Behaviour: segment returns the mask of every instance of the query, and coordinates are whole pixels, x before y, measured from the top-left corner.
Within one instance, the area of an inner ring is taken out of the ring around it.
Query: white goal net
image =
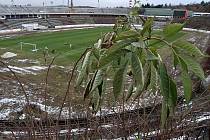
[[[27,45],[32,46],[32,52],[36,52],[40,49],[38,49],[36,44],[23,42],[20,42],[20,47],[22,51],[25,44],[26,45],[29,46]]]

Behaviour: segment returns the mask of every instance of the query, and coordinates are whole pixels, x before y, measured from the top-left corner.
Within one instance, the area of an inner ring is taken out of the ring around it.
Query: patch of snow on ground
[[[12,58],[17,56],[17,54],[11,52],[8,52],[4,53],[2,56],[1,54],[1,58],[5,59]]]
[[[36,60],[23,59],[19,59],[18,61],[17,59],[17,62],[22,63],[28,63],[35,64],[39,64],[40,62]]]
[[[43,66],[38,66],[24,67],[20,68],[20,67],[13,66],[9,66],[10,69],[16,73],[21,74],[29,74],[36,75],[37,73],[37,72],[47,69],[47,67]],[[7,72],[11,71],[7,68],[2,68],[1,70],[0,68],[0,72]]]
[[[0,106],[6,105],[13,106],[15,105],[15,108],[8,107],[0,110],[0,119],[9,119],[9,114],[12,112],[16,112],[21,110],[23,105],[25,104],[23,103],[26,103],[24,99],[26,98],[23,96],[18,97],[20,98],[6,98],[0,99]],[[46,106],[46,113],[47,111],[49,115],[54,115],[59,113],[60,107]],[[38,105],[44,112],[45,110],[45,105],[41,103],[35,102],[30,102],[30,104]],[[61,115],[62,117],[70,115],[68,113],[68,108],[64,107]],[[71,112],[71,114],[76,114],[73,112]]]
[[[20,59],[16,61],[24,63],[28,61],[28,59]]]
[[[196,122],[201,122],[207,120],[209,120],[210,119],[210,115],[202,115],[204,116],[199,116],[196,120]]]

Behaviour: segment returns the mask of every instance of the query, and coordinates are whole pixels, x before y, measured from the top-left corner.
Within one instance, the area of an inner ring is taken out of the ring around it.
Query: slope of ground
[[[206,30],[210,30],[210,24],[209,20],[210,22],[210,17],[206,16],[202,16],[204,17],[193,17],[189,19],[186,23],[186,27],[188,28],[199,29]]]

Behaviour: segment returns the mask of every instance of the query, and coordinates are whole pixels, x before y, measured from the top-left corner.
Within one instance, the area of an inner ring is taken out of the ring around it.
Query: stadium
[[[35,7],[31,6],[13,5],[12,6],[4,5],[0,5],[0,30],[13,29],[21,28],[23,24],[37,23],[42,26],[46,27],[55,28],[55,26],[69,25],[82,24],[114,24],[116,20],[116,17],[121,17],[127,16],[130,11],[130,8],[104,8],[88,7],[84,8],[74,7],[62,6],[58,7],[54,6]],[[187,13],[188,11],[177,9],[167,9],[149,8],[145,8],[145,11],[142,13],[138,13],[146,17],[153,17],[166,19],[177,18],[188,18],[188,16],[193,16],[192,12]],[[179,10],[181,12],[175,12]],[[198,13],[195,14],[198,15]]]
[[[128,19],[132,10],[132,1],[130,0],[130,7],[107,8],[103,8],[84,6],[74,6],[69,1],[67,6],[48,6],[0,5],[0,111],[0,139],[66,139],[155,139],[167,139],[162,137],[164,135],[177,139],[188,138],[189,135],[193,138],[204,138],[207,134],[209,137],[209,126],[205,126],[210,117],[208,106],[209,95],[200,91],[198,95],[192,95],[200,98],[193,99],[189,104],[184,104],[185,100],[182,95],[178,99],[178,103],[176,112],[177,118],[171,119],[169,123],[174,130],[171,127],[167,133],[160,129],[160,113],[162,97],[158,93],[152,94],[146,93],[137,100],[125,102],[124,95],[117,101],[113,100],[112,93],[114,80],[112,77],[114,72],[119,70],[118,65],[123,59],[113,63],[114,67],[105,79],[107,86],[103,106],[95,113],[93,109],[95,104],[90,105],[89,100],[84,100],[88,88],[83,84],[86,82],[93,87],[95,80],[88,81],[84,80],[79,89],[76,86],[76,82],[70,81],[76,81],[76,77],[80,74],[84,65],[87,60],[85,54],[88,49],[92,48],[96,48],[91,57],[91,66],[85,66],[94,70],[99,66],[97,61],[93,61],[92,57],[96,58],[108,48],[113,38],[116,24],[121,19]],[[165,34],[161,29],[165,27],[170,23],[187,21],[201,16],[208,17],[210,13],[202,13],[190,11],[185,9],[169,8],[145,8],[137,12],[137,17],[143,17],[142,22],[135,21],[131,30],[144,31],[144,20],[149,20],[154,18],[154,25],[147,25],[154,30],[152,33],[147,29],[144,35],[156,33],[156,38]],[[171,37],[167,38],[168,44],[172,44],[174,40],[184,39],[196,46],[203,52],[207,52],[210,42],[210,31],[186,28]],[[160,53],[164,61],[169,64],[176,60],[168,58],[173,55],[166,47]],[[127,94],[129,90],[129,85],[132,81],[129,75],[132,69],[129,66],[125,80],[127,83],[124,88]],[[158,59],[152,49],[144,54],[149,56],[148,61],[155,61]],[[124,48],[123,53],[128,51],[132,45],[147,50],[143,47],[141,47],[136,40]],[[95,73],[86,69],[87,78],[97,77],[98,71]],[[120,38],[131,36],[133,32],[125,32]],[[102,40],[105,46],[102,50],[97,51],[99,45]],[[174,76],[180,75],[180,72],[170,66],[169,69],[175,70]],[[116,57],[110,58],[115,60],[120,52],[115,52]],[[182,93],[183,87],[179,85],[178,90]],[[184,114],[187,109],[190,105],[189,114]],[[164,42],[157,47],[165,47]],[[151,41],[154,46],[158,41],[155,42]],[[150,39],[149,36],[142,39]],[[189,44],[185,45],[181,44],[187,48]],[[127,43],[123,42],[121,47]],[[203,103],[198,105],[198,101]],[[130,42],[129,37],[126,41]],[[176,80],[180,83],[178,77]],[[101,88],[98,86],[98,92]],[[199,51],[188,49],[191,51]]]

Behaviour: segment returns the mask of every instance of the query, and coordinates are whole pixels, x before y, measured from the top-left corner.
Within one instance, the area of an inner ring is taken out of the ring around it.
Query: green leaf
[[[98,62],[100,58],[100,52],[98,48],[93,48],[93,54],[97,60]]]
[[[183,71],[186,71],[184,72],[188,73],[188,67],[183,58],[179,56],[177,56],[178,58],[178,60]]]
[[[87,53],[84,59],[81,70],[80,71],[78,77],[76,81],[76,87],[77,87],[82,84],[83,81],[86,75],[87,75],[88,69],[90,62],[91,58],[90,60],[92,51],[90,51],[88,52]]]
[[[112,47],[107,50],[107,54],[113,53],[120,50],[121,49],[126,48],[124,47],[128,46],[133,42],[138,41],[138,38],[130,38],[122,40],[115,42],[112,46]]]
[[[144,26],[141,32],[141,34],[143,37],[145,33],[148,32],[150,36],[151,32],[154,19],[153,18],[149,18],[151,19],[148,19],[144,25]]]
[[[104,90],[103,89],[103,80],[99,86],[98,84],[98,92],[101,98],[102,95]]]
[[[150,83],[150,76],[151,72],[150,63],[146,63],[144,66],[144,71],[143,69],[145,77],[144,78],[144,85],[143,86],[139,84],[138,83],[137,87],[135,95],[135,98],[133,99],[137,99],[145,90],[147,90],[148,87]]]
[[[110,63],[114,60],[115,60],[122,56],[126,53],[130,51],[126,50],[124,50],[122,49],[129,45],[134,41],[136,40],[132,39],[125,39],[127,40],[120,41],[116,43],[107,51],[105,55],[101,57],[99,61],[99,65],[98,68],[101,68]]]
[[[186,33],[180,32],[179,33],[172,35],[174,36],[165,37],[160,35],[160,33],[157,34],[157,33],[154,35],[152,36],[160,39],[162,39],[160,40],[156,40],[157,39],[152,39],[147,42],[149,42],[148,45],[149,48],[158,49],[164,48],[169,46],[167,45],[162,41],[160,41],[163,40],[164,40],[168,42],[169,44],[172,43],[177,40],[183,38],[184,35],[186,35]]]
[[[129,15],[134,16],[139,16],[140,7],[135,6],[135,7],[132,8],[129,14]]]
[[[113,40],[116,36],[116,33],[114,32],[109,32],[105,34],[103,38],[103,41],[101,42],[109,42]],[[101,43],[101,45],[102,45],[102,44]]]
[[[92,106],[94,113],[97,113],[100,107],[100,96],[98,92],[93,92],[92,97],[92,101],[91,99],[92,105]]]
[[[170,77],[169,80],[169,84],[170,88],[169,97],[168,103],[170,111],[170,112],[174,112],[174,109],[177,103],[177,88],[175,83]]]
[[[197,63],[195,59],[194,61],[194,58],[187,56],[181,56],[181,57],[187,65],[188,69],[191,71],[202,80],[204,80],[205,79],[204,72],[202,68],[198,62]]]
[[[144,42],[144,37],[140,36],[138,41],[139,45],[140,48],[144,48],[144,50],[147,46],[145,45],[147,45],[145,41]],[[137,45],[136,47],[138,47]]]
[[[102,39],[99,39],[97,45],[96,49],[97,47],[98,49],[101,48],[102,43]]]
[[[105,56],[102,56],[99,61],[99,66],[98,67],[99,69],[102,68],[115,60],[119,59],[119,58],[125,54],[127,52],[124,50],[118,50],[120,51],[113,52]]]
[[[161,92],[163,96],[163,103],[167,105],[168,105],[169,108],[171,112],[173,112],[175,105],[176,107],[177,99],[177,88],[175,83],[168,74],[167,71],[165,64],[161,63],[160,62],[159,70],[160,80]],[[162,106],[165,108],[167,107],[164,107],[165,105]],[[165,115],[167,114],[163,114],[163,116]]]
[[[93,84],[91,91],[92,92],[98,88],[101,84],[103,80],[104,72],[104,70],[100,69],[102,70],[98,70],[95,78]]]
[[[90,93],[92,80],[89,80],[88,84],[86,86],[84,94],[84,100],[88,97]]]
[[[129,61],[125,62],[125,64],[121,66],[117,72],[115,74],[113,81],[113,93],[116,101],[121,93],[122,93],[123,89],[124,82],[126,77],[127,67],[128,62]]]
[[[144,76],[142,64],[140,60],[136,54],[134,53],[132,53],[131,60],[131,66],[135,80],[136,80],[137,85],[141,85],[143,88],[144,84]]]
[[[96,71],[92,78],[91,77],[91,81],[90,79],[88,83],[86,86],[84,94],[84,101],[91,93],[91,92],[96,76],[98,71]]]
[[[169,78],[166,67],[164,63],[160,63],[159,68],[160,83],[160,86],[161,92],[164,98],[165,97],[167,100],[169,95],[170,90],[169,85]]]
[[[140,60],[141,61],[143,66],[145,65],[147,57],[147,53],[146,49],[138,49],[137,52],[136,52]]]
[[[184,25],[184,24],[175,23],[173,24],[168,24],[163,30],[164,36],[167,37],[175,35],[177,33],[183,29]]]
[[[162,104],[161,115],[161,128],[163,129],[165,126],[169,111],[168,103],[169,101],[170,86],[169,83],[170,85],[169,79],[170,81],[168,74],[167,75],[167,70],[165,64],[161,63],[160,62],[159,69],[160,83],[160,87],[163,98]]]
[[[137,48],[145,48],[145,46],[143,42],[133,42],[131,45]]]
[[[179,58],[180,63],[182,71],[181,73],[181,77],[184,89],[184,96],[187,103],[189,103],[191,99],[192,95],[192,83],[189,73],[188,75],[187,65],[182,58]]]
[[[153,63],[151,61],[151,72],[150,83],[149,88],[153,91],[151,92],[155,93],[157,88],[158,76],[156,68],[155,68]]]
[[[128,101],[132,95],[133,93],[134,86],[133,83],[131,83],[128,88],[128,93],[127,94],[126,101]]]
[[[179,50],[179,52],[189,54],[192,56],[197,56],[195,57],[204,56],[202,52],[194,45],[187,41],[183,40],[179,40],[175,42],[174,41],[173,46],[178,48]]]
[[[138,37],[139,35],[140,34],[136,31],[131,29],[132,30],[122,32],[118,35],[117,36],[115,40],[116,41],[125,39],[129,38]]]
[[[178,57],[174,51],[173,49],[173,64],[175,68],[176,68],[179,62],[179,58]]]
[[[155,60],[159,60],[159,56],[158,58],[155,54],[152,53],[154,52],[150,52],[152,51],[148,49],[146,50],[147,52],[147,56],[146,60],[150,61]]]

